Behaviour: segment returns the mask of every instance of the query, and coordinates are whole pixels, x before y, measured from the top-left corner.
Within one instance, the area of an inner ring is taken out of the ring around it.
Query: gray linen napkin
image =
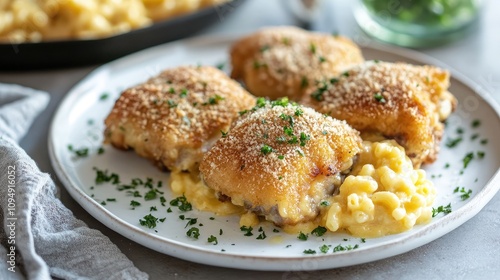
[[[53,276],[64,279],[148,279],[148,275],[138,270],[133,264],[108,238],[98,231],[89,228],[81,221],[75,218],[69,209],[67,209],[55,195],[56,187],[49,175],[40,171],[35,163],[17,143],[26,133],[35,117],[47,106],[50,96],[46,93],[15,85],[0,84],[0,218],[4,221],[0,231],[0,279],[49,279]]]

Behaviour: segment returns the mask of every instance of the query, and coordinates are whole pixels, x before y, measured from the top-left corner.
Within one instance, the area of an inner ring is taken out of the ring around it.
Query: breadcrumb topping
[[[210,139],[220,137],[220,131],[229,129],[230,125],[238,116],[238,112],[244,109],[252,107],[255,99],[236,82],[227,77],[222,71],[211,67],[194,67],[186,66],[166,70],[144,83],[126,90],[121,95],[106,120],[106,140],[119,147],[139,149],[138,153],[158,161],[163,161],[168,169],[172,169],[183,153],[177,149],[183,148],[190,149],[208,149],[209,144],[214,142]],[[145,142],[149,142],[149,146],[142,152]]]
[[[431,66],[417,66],[404,63],[392,63],[373,61],[369,61],[354,67],[338,76],[331,79],[318,82],[317,86],[309,90],[302,100],[305,105],[310,106],[318,111],[346,121],[355,128],[363,132],[367,131],[376,132],[388,138],[393,138],[406,148],[409,155],[417,168],[422,162],[431,162],[435,159],[443,128],[441,121],[447,118],[452,109],[443,115],[442,107],[455,108],[456,100],[447,90],[449,83],[449,75],[447,71]]]
[[[252,93],[258,96],[265,96],[273,99],[285,96],[295,100],[299,99],[306,88],[313,85],[316,80],[321,80],[327,77],[338,74],[345,69],[359,63],[363,62],[363,58],[359,49],[355,44],[345,37],[327,34],[310,32],[294,27],[275,27],[261,30],[242,39],[235,43],[231,50],[231,58],[233,66],[232,77],[238,79],[243,79]]]
[[[286,201],[296,201],[288,204],[291,209],[301,198],[310,200],[312,210],[319,205],[319,199],[331,194],[335,176],[351,167],[354,156],[361,150],[361,139],[358,132],[350,127],[345,121],[341,121],[319,114],[312,109],[297,105],[287,104],[281,100],[273,102],[258,102],[256,108],[244,114],[234,125],[226,136],[218,140],[212,149],[205,155],[200,167],[203,179],[208,186],[230,197],[234,204],[258,206],[268,210],[274,206],[281,205]],[[323,184],[320,189],[312,195],[315,184]],[[288,211],[293,211],[285,207],[280,207]],[[315,198],[307,199],[308,195]]]

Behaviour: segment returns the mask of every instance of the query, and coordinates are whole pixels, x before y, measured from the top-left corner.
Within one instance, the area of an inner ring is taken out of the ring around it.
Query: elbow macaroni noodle
[[[0,0],[0,41],[16,43],[27,42],[38,42],[45,40],[98,38],[125,32],[138,28],[147,26],[158,20],[164,19],[193,11],[208,6],[224,3],[229,0]]]
[[[355,236],[366,237],[375,237],[398,233],[411,229],[414,225],[429,222],[432,217],[432,205],[436,195],[436,191],[431,181],[427,180],[425,172],[420,169],[414,170],[411,161],[406,156],[403,148],[399,146],[396,142],[391,140],[379,142],[364,142],[364,150],[360,153],[358,161],[354,166],[352,171],[341,186],[339,194],[330,198],[330,206],[321,212],[321,223],[331,231],[346,230]]]

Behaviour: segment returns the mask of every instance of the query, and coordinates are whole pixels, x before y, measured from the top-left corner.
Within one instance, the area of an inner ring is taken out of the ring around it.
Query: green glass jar
[[[422,47],[433,46],[445,43],[461,37],[470,30],[473,25],[477,21],[482,1],[480,0],[359,0],[355,9],[355,17],[358,23],[363,30],[370,35],[380,40],[408,47]]]

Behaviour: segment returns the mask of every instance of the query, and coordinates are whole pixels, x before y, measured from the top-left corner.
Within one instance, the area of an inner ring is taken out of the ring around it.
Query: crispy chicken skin
[[[207,186],[219,193],[223,198],[230,199],[233,204],[242,206],[262,216],[278,225],[291,225],[313,219],[317,216],[320,202],[331,196],[342,181],[345,173],[349,171],[357,154],[361,148],[361,139],[358,132],[344,122],[320,114],[309,108],[290,104],[283,106],[267,103],[254,111],[246,114],[237,121],[226,137],[219,139],[210,151],[205,154],[200,166],[201,176]]]
[[[243,80],[249,91],[254,95],[276,99],[285,96],[298,102],[309,86],[314,86],[317,81],[340,73],[345,69],[364,61],[360,49],[351,41],[344,37],[310,32],[294,27],[275,27],[267,28],[242,38],[233,45],[230,51],[232,67],[231,78]]]
[[[457,102],[453,95],[447,91],[449,84],[449,72],[432,66],[418,66],[402,63],[393,63],[370,61],[353,68],[336,78],[326,81],[310,91],[304,96],[302,103],[315,109],[319,112],[344,120],[356,129],[362,132],[362,136],[377,134],[385,138],[395,139],[403,147],[417,169],[422,163],[431,163],[435,161],[439,150],[439,144],[443,134],[444,127],[443,122],[455,108]]]
[[[144,83],[125,90],[116,102],[110,113],[105,120],[105,143],[109,143],[120,149],[134,149],[138,155],[150,159],[161,167],[177,171],[196,171],[202,156],[221,135],[221,131],[227,131],[233,122],[238,116],[238,112],[253,107],[256,99],[243,89],[239,84],[228,77],[220,70],[210,67],[179,67],[166,70]]]

